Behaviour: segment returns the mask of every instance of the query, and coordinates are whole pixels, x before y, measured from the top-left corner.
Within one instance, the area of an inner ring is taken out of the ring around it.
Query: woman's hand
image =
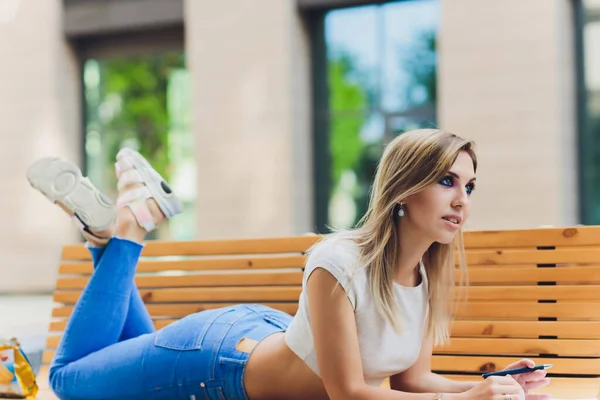
[[[548,385],[550,383],[550,379],[546,377],[547,371],[543,370],[539,370],[531,372],[512,376],[520,385],[523,389],[527,400],[546,400],[552,397],[548,394],[529,394],[529,391],[541,387]],[[523,359],[507,366],[504,370],[526,367],[534,367],[535,365],[534,361],[530,359]]]
[[[464,400],[526,400],[526,396],[520,384],[510,376],[490,376],[473,388],[461,394],[457,399]]]

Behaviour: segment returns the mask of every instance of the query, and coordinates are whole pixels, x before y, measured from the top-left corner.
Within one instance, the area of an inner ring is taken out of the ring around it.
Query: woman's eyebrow
[[[451,171],[449,171],[448,174],[456,178],[456,179],[460,179],[460,177],[455,173]],[[476,177],[472,177],[469,181],[470,182],[475,181],[476,179]]]

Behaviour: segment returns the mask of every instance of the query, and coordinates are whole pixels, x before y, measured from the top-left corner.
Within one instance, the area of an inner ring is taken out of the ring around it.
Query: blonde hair
[[[448,171],[454,163],[460,152],[465,152],[472,158],[475,171],[478,166],[473,143],[448,132],[431,129],[421,129],[407,132],[397,137],[386,146],[378,166],[372,189],[368,210],[354,230],[334,233],[327,240],[350,238],[361,248],[357,266],[367,268],[367,276],[376,307],[383,317],[387,318],[398,333],[401,329],[400,317],[401,312],[395,300],[393,285],[397,257],[399,252],[398,223],[397,213],[399,204],[406,198],[438,182]],[[459,231],[452,244],[433,243],[422,257],[429,283],[429,305],[428,328],[433,335],[436,345],[445,342],[449,337],[452,309],[455,298],[454,290],[455,282],[454,273],[455,269],[454,248],[457,250],[461,281],[466,274],[466,265],[461,231]]]

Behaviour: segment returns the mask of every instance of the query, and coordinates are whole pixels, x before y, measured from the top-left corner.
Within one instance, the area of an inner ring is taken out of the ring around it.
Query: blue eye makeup
[[[455,177],[451,175],[447,175],[440,180],[439,183],[440,184],[446,187],[453,187],[455,183]],[[468,195],[473,194],[471,193],[475,190],[475,186],[474,182],[469,182],[465,187]]]
[[[454,184],[454,177],[450,176],[447,176],[441,179],[439,183],[444,186],[448,187],[452,187]]]
[[[475,189],[475,184],[471,182],[466,185],[467,194],[472,194],[472,193]]]

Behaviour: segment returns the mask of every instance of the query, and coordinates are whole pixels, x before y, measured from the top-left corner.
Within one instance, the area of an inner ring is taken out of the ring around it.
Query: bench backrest
[[[475,374],[498,369],[522,356],[532,357],[536,362],[554,363],[551,373],[582,376],[600,376],[600,227],[577,227],[573,228],[499,231],[475,231],[465,233],[470,284],[467,301],[458,306],[450,343],[435,349],[433,370],[448,374],[463,372]],[[292,314],[297,310],[297,302],[301,289],[305,250],[319,240],[321,236],[300,236],[285,238],[178,242],[149,242],[143,252],[136,279],[139,289],[157,328],[161,328],[175,320],[191,313],[225,305],[245,302],[266,304]],[[92,271],[89,253],[82,245],[64,247],[54,299],[56,303],[43,362],[49,364],[72,309]]]

